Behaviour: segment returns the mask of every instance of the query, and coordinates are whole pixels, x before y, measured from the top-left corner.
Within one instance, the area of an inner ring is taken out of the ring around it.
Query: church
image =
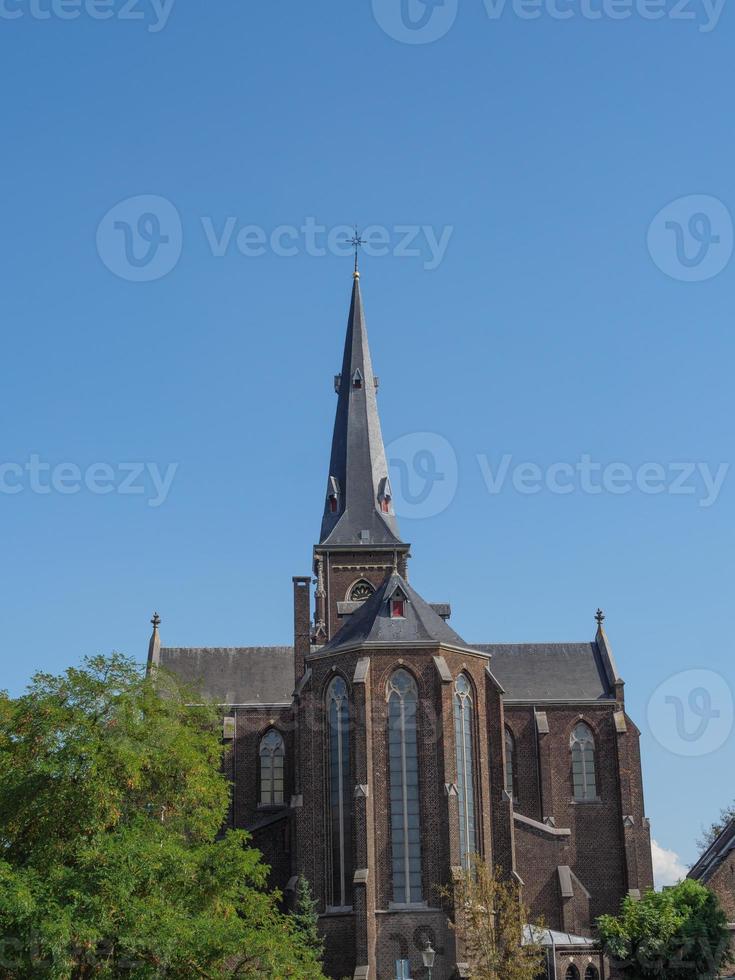
[[[177,649],[161,645],[158,615],[154,616],[147,661],[172,671],[221,706],[226,770],[232,786],[230,826],[247,829],[272,869],[272,882],[291,900],[299,874],[309,879],[325,940],[325,972],[336,980],[419,980],[429,975],[423,954],[433,951],[432,980],[469,976],[462,936],[451,928],[453,911],[438,893],[478,855],[518,881],[533,922],[544,919],[549,980],[602,980],[610,971],[593,936],[596,916],[618,910],[622,898],[653,887],[649,824],[644,809],[638,730],[626,712],[624,688],[599,609],[590,639],[567,643],[499,643],[465,641],[447,603],[427,601],[415,588],[410,572],[410,547],[399,530],[378,412],[378,381],[371,362],[359,274],[355,268],[341,371],[335,378],[337,405],[319,538],[313,549],[313,575],[293,577],[293,646]]]

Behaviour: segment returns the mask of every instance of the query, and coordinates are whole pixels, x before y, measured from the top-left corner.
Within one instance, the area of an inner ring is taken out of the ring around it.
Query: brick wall
[[[297,733],[292,708],[257,706],[237,709],[237,738],[227,757],[233,776],[233,822],[243,827],[265,816],[258,804],[258,743],[270,725],[281,731],[287,744],[286,794],[302,798],[289,820],[259,830],[256,843],[273,866],[273,879],[281,887],[297,872],[308,876],[321,913],[321,927],[327,939],[327,973],[334,978],[349,977],[365,958],[378,967],[370,979],[392,980],[396,959],[409,959],[415,975],[420,976],[420,944],[428,937],[438,954],[434,980],[448,980],[463,952],[451,928],[451,908],[444,908],[438,889],[450,886],[453,870],[461,862],[458,799],[446,789],[457,783],[453,710],[454,680],[463,671],[473,687],[475,739],[474,763],[478,802],[478,847],[488,861],[520,875],[533,918],[543,917],[549,927],[586,932],[597,914],[616,910],[628,887],[646,888],[650,875],[650,854],[640,778],[637,729],[630,721],[624,734],[616,729],[613,703],[541,706],[548,716],[549,734],[537,736],[533,705],[505,705],[483,657],[448,649],[371,649],[368,677],[358,693],[354,680],[356,665],[366,652],[354,651],[326,657],[313,650],[305,658],[311,673],[296,705]],[[391,673],[401,666],[414,675],[419,693],[418,736],[424,909],[393,909],[386,689]],[[325,693],[337,671],[346,679],[353,705],[365,704],[366,716],[350,730],[351,771],[369,784],[369,798],[356,803],[349,851],[369,868],[369,887],[355,890],[354,911],[336,912],[327,909],[329,853]],[[599,802],[573,802],[569,740],[571,730],[581,717],[595,733]],[[515,734],[518,783],[517,811],[537,821],[552,815],[557,828],[570,828],[571,836],[558,837],[513,821],[513,805],[504,792],[504,724]],[[557,868],[567,864],[590,895],[589,901],[577,884],[572,899],[562,902]],[[450,677],[443,679],[433,657],[443,656]],[[624,827],[623,815],[632,818],[632,827]],[[371,827],[371,841],[363,840]]]
[[[345,601],[353,584],[362,579],[368,581],[376,591],[394,567],[394,550],[356,551],[322,551],[318,548],[315,552],[315,561],[322,561],[323,583],[326,595],[325,603],[326,609],[325,616],[328,640],[336,633],[346,620],[338,615],[337,603]],[[398,570],[404,575],[406,566],[405,545],[398,553]]]
[[[731,851],[708,880],[707,885],[717,896],[730,922],[735,922],[735,851]]]
[[[229,708],[227,713],[236,717],[236,738],[227,748],[226,769],[232,781],[231,794],[230,825],[237,828],[247,828],[270,816],[289,812],[287,808],[293,790],[294,768],[294,730],[292,707],[255,705]],[[278,730],[284,739],[286,755],[285,760],[285,807],[261,807],[259,801],[259,747],[261,736],[271,728]],[[266,861],[271,867],[271,885],[283,890],[291,876],[291,861],[292,841],[291,816],[271,826],[255,832],[253,843],[263,854]]]
[[[550,923],[561,923],[555,863],[568,865],[591,894],[589,913],[592,921],[603,912],[617,912],[622,898],[631,887],[643,890],[652,885],[648,831],[644,818],[637,730],[628,719],[628,731],[619,735],[616,730],[613,713],[618,706],[610,703],[595,705],[542,705],[548,718],[549,734],[537,736],[532,706],[506,706],[506,721],[516,738],[518,779],[517,811],[536,820],[552,815],[556,828],[570,828],[571,835],[564,844],[541,833],[516,830],[517,868],[526,885],[524,896],[535,916],[542,916]],[[570,737],[573,727],[582,719],[595,735],[597,785],[600,802],[574,802],[571,772]],[[632,826],[626,829],[623,816],[632,818]],[[622,791],[628,791],[624,814]],[[541,800],[541,786],[546,787],[546,799]],[[540,772],[541,759],[549,773]]]
[[[376,977],[382,980],[391,980],[396,976],[395,964],[398,959],[409,959],[412,977],[421,978],[426,977],[426,969],[422,964],[421,951],[429,940],[436,953],[433,980],[447,980],[456,975],[455,968],[456,961],[454,945],[454,936],[448,924],[447,915],[430,911],[413,913],[385,912],[377,915],[377,968]]]
[[[724,910],[730,924],[735,924],[735,852],[730,852],[712,875],[706,884],[716,895]],[[731,934],[730,949],[733,959],[732,963],[727,969],[727,975],[731,975],[735,970],[735,927]]]

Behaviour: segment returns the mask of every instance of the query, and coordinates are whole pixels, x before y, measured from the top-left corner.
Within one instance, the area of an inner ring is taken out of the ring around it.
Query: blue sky
[[[413,545],[412,582],[428,599],[452,601],[454,627],[471,642],[591,639],[599,604],[626,684],[628,710],[641,727],[647,807],[656,840],[689,864],[699,832],[733,796],[732,689],[733,475],[727,471],[733,452],[732,210],[735,206],[732,112],[734,14],[702,3],[549,0],[504,6],[472,0],[427,9],[417,0],[362,2],[267,3],[94,5],[90,0],[4,0],[0,10],[0,68],[3,78],[2,323],[2,685],[17,694],[36,668],[57,671],[96,651],[144,655],[154,607],[169,645],[228,645],[289,642],[291,575],[307,573],[320,518],[350,280],[350,259],[339,253],[340,225],[375,226],[388,254],[363,256],[363,287],[388,452],[417,483],[406,485],[402,530]],[[445,479],[425,484],[426,458]],[[299,229],[323,225],[319,245]],[[601,493],[579,473],[594,466]]]

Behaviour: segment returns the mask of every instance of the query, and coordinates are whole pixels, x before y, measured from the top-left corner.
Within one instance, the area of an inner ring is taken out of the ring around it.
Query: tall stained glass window
[[[464,674],[460,674],[455,683],[454,708],[456,759],[458,779],[458,790],[460,817],[460,845],[462,865],[465,869],[470,868],[472,855],[477,852],[476,815],[476,799],[474,773],[473,729],[474,725],[472,689],[470,682]]]
[[[406,671],[400,668],[391,677],[388,687],[389,750],[393,901],[404,905],[422,901],[422,878],[420,832],[417,726],[418,692],[414,678]]]
[[[260,768],[260,805],[284,805],[284,766],[285,754],[283,738],[277,730],[271,729],[261,738],[259,750]]]
[[[331,872],[330,877],[330,903],[334,908],[351,906],[353,869],[352,864],[352,811],[349,730],[349,705],[347,684],[342,677],[336,677],[329,686],[327,694],[328,740],[330,800],[329,819]]]
[[[597,792],[595,765],[595,747],[593,733],[585,723],[581,722],[574,727],[570,742],[572,761],[572,772],[574,799],[578,801],[593,800],[598,799]]]
[[[516,749],[514,736],[507,727],[505,730],[505,788],[508,795],[516,802],[518,798],[517,781]]]

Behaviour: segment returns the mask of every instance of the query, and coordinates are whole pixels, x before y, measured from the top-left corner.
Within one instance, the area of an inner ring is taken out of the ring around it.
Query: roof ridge
[[[254,644],[246,646],[216,646],[212,645],[204,646],[162,646],[161,650],[171,651],[224,652],[240,652],[246,650],[271,650],[276,649],[293,651],[293,644]]]
[[[556,641],[505,641],[484,643],[480,646],[503,646],[508,647],[531,646],[547,647],[552,646],[597,646],[596,640],[578,640]]]

